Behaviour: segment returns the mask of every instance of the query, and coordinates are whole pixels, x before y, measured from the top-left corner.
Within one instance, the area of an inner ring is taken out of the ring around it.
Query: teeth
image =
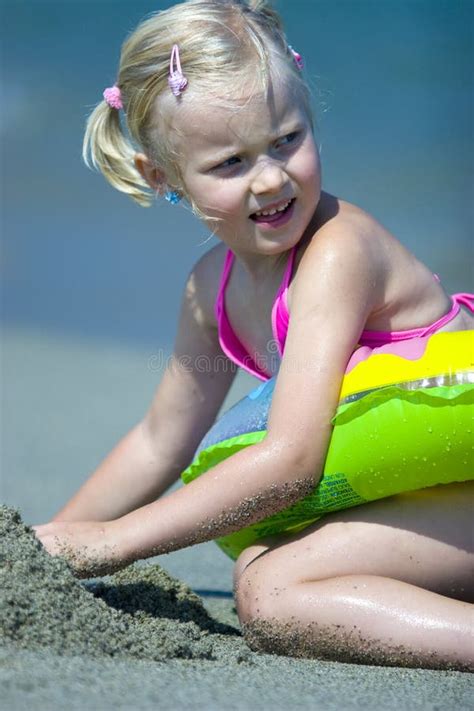
[[[259,217],[262,216],[272,216],[276,214],[285,210],[288,206],[290,204],[291,200],[287,201],[287,202],[277,209],[265,210],[254,213]]]

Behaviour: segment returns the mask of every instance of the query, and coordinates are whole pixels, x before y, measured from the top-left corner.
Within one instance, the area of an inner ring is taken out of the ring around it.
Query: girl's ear
[[[154,191],[161,195],[165,193],[167,188],[166,183],[166,178],[164,172],[157,168],[145,154],[141,153],[136,153],[134,159],[135,166],[142,177]]]

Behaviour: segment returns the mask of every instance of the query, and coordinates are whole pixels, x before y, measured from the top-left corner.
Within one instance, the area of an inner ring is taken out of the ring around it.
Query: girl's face
[[[235,252],[268,255],[277,255],[289,249],[299,241],[314,214],[320,198],[321,183],[319,158],[310,123],[302,102],[293,91],[282,82],[271,85],[268,95],[259,94],[231,108],[204,102],[192,96],[190,102],[176,110],[172,126],[181,134],[179,149],[182,156],[181,169],[186,190],[202,213],[211,219],[208,223],[213,232]]]

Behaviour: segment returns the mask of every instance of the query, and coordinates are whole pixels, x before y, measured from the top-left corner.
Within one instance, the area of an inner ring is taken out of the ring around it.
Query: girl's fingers
[[[31,526],[36,537],[47,552],[53,556],[58,556],[65,559],[78,577],[88,577],[110,573],[128,564],[122,557],[106,523],[92,522],[52,522],[47,524]]]

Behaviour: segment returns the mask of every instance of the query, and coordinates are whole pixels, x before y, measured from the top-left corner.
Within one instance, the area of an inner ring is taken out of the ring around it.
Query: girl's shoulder
[[[383,225],[379,223],[377,219],[368,212],[352,203],[330,195],[324,195],[325,199],[320,220],[318,224],[314,235],[321,241],[330,240],[335,241],[337,239],[341,241],[359,239],[382,239],[386,237],[394,238]]]
[[[298,250],[288,296],[288,302],[291,309],[298,294],[306,298],[307,291],[312,289],[314,283],[323,283],[335,269],[340,273],[345,275],[347,290],[358,291],[361,280],[370,285],[375,309],[384,308],[386,293],[395,294],[399,291],[395,283],[397,274],[411,273],[413,266],[413,257],[390,232],[369,213],[353,204],[327,194],[323,194],[322,208],[315,225],[307,239],[304,249]]]
[[[380,266],[387,256],[387,245],[398,242],[391,233],[371,215],[363,209],[353,204],[331,195],[323,193],[321,201],[321,209],[313,232],[300,256],[301,261],[308,262],[314,260],[320,264],[323,255],[330,259],[342,256],[346,259],[363,251],[369,261],[373,261],[374,265]]]
[[[320,281],[336,267],[345,273],[345,292],[356,291],[361,283],[371,287],[372,311],[365,326],[370,330],[404,330],[418,327],[435,320],[449,309],[449,299],[430,269],[422,262],[374,217],[364,210],[352,204],[327,195],[322,216],[302,258],[298,276],[305,278],[299,282],[303,286]]]

